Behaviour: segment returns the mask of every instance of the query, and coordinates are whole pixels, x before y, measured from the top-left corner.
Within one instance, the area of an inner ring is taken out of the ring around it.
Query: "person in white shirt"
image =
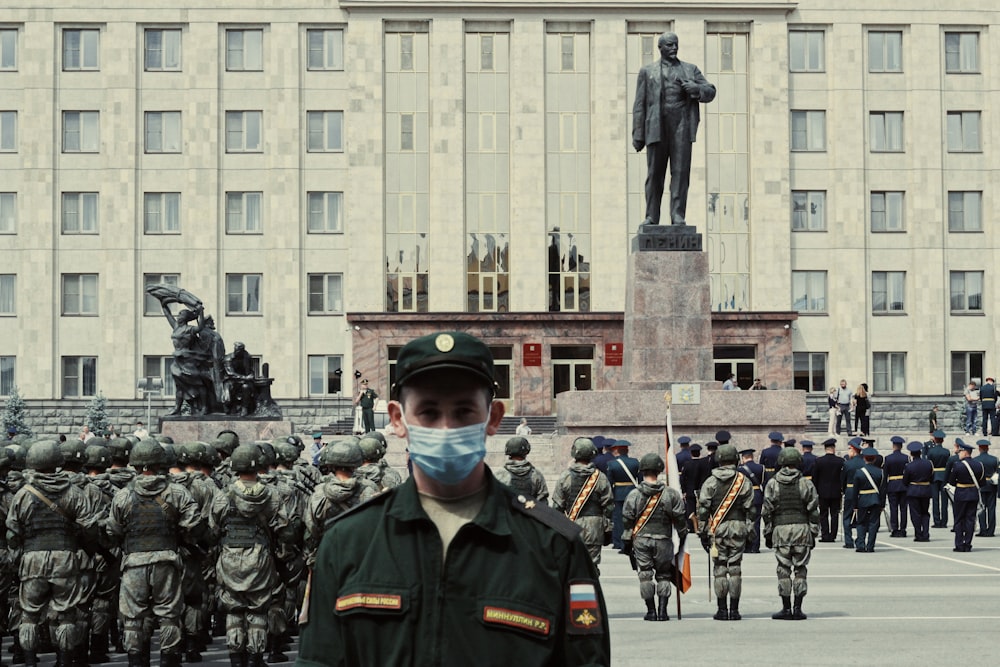
[[[136,437],[140,439],[144,439],[149,437],[149,433],[147,429],[146,430],[142,421],[136,421],[136,428],[133,433]]]
[[[522,417],[520,423],[516,429],[515,435],[525,437],[531,435],[532,430],[528,424],[526,418]]]

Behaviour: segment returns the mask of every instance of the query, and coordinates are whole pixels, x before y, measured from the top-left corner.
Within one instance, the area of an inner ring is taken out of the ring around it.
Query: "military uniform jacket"
[[[761,452],[759,460],[764,469],[764,484],[766,484],[776,472],[778,456],[783,448],[778,445],[772,445]]]
[[[983,465],[984,471],[983,478],[980,484],[983,490],[991,490],[996,488],[996,485],[992,482],[991,478],[997,471],[1000,466],[1000,459],[987,453],[982,453],[974,459]]]
[[[164,525],[163,530],[178,537],[183,533],[197,538],[204,528],[203,517],[193,496],[181,485],[169,482],[165,475],[138,475],[130,484],[116,493],[112,501],[105,528],[110,536],[120,542],[125,540],[133,530],[141,527],[136,524],[140,515],[136,509],[140,502],[152,500],[159,497],[168,509],[157,504]],[[176,547],[134,551],[124,555],[121,564],[122,569],[153,564],[159,562],[171,562],[181,566],[181,559]]]
[[[702,486],[712,473],[712,461],[707,458],[693,458],[686,464],[684,478],[682,481],[682,489],[686,496],[690,495],[697,499],[698,494]]]
[[[497,480],[521,494],[546,504],[549,494],[546,482],[543,475],[529,462],[525,460],[508,460],[504,465],[504,467],[493,472]]]
[[[687,524],[683,500],[678,491],[658,482],[653,484],[643,480],[638,489],[634,489],[629,495],[623,506],[623,540],[630,540],[635,538],[666,539],[672,538],[672,531],[676,530],[681,538],[687,534]],[[649,501],[657,493],[662,493],[653,510],[637,536],[632,531],[637,521],[644,511]]]
[[[552,494],[552,508],[568,514],[577,498],[580,491],[586,482],[596,469],[592,464],[573,463],[560,477]],[[610,485],[605,475],[599,475],[594,488],[587,501],[579,513],[577,519],[589,516],[604,516],[605,510],[613,501]]]
[[[813,470],[812,481],[820,498],[827,499],[837,499],[842,495],[843,491],[841,476],[845,462],[843,458],[836,455],[827,453],[816,460]]]
[[[811,480],[814,472],[815,465],[817,458],[812,452],[803,452],[802,456],[803,458],[803,462],[801,471],[804,478]]]
[[[886,502],[885,495],[885,483],[883,471],[873,464],[863,463],[854,475],[853,489],[857,499],[856,504],[857,508],[877,507],[884,507]],[[862,471],[866,470],[871,478],[871,482]]]
[[[369,500],[380,492],[367,478],[356,476],[344,481],[332,475],[327,477],[325,482],[319,485],[309,499],[304,519],[305,527],[305,547],[307,563],[311,565],[315,558],[315,552],[328,525],[338,516],[349,509]]]
[[[885,457],[882,468],[885,473],[886,479],[886,489],[887,493],[900,493],[905,491],[905,487],[903,483],[903,473],[908,461],[908,456],[900,451],[895,451]]]
[[[922,458],[918,458],[909,462],[904,469],[903,474],[903,483],[906,489],[906,497],[923,498],[930,498],[932,494],[931,483],[934,475],[933,464],[929,461]]]
[[[845,499],[850,500],[856,499],[857,495],[854,484],[857,471],[865,465],[863,458],[859,456],[855,456],[844,461],[844,466],[841,473],[841,486]]]
[[[607,466],[607,475],[612,486],[614,501],[623,503],[631,491],[637,488],[632,479],[639,483],[641,477],[639,473],[639,463],[637,459],[624,455],[610,459]],[[623,463],[631,474],[631,479],[623,466]]]
[[[611,664],[606,608],[594,565],[573,524],[543,505],[522,501],[487,472],[487,494],[479,514],[457,532],[443,561],[440,534],[421,506],[413,479],[338,518],[323,537],[315,565],[310,598],[304,603],[309,620],[302,628],[298,667],[390,665],[394,667],[450,667],[458,665],[516,665],[520,667],[568,667]]]
[[[707,531],[708,523],[719,507],[732,485],[737,471],[734,465],[727,465],[716,468],[702,486],[698,497],[697,516],[702,531]],[[715,531],[717,538],[725,538],[731,536],[741,539],[746,536],[748,528],[747,524],[755,519],[756,513],[753,503],[753,489],[750,481],[744,476],[732,506]]]
[[[751,483],[754,494],[754,506],[760,508],[763,502],[764,497],[763,488],[763,481],[764,469],[761,464],[750,461],[738,466],[738,470],[748,477]]]
[[[948,483],[955,486],[954,497],[955,501],[979,501],[979,495],[977,484],[981,486],[984,477],[982,464],[974,458],[968,457],[955,463],[949,476]]]
[[[814,538],[819,532],[819,499],[815,486],[796,469],[785,467],[780,470],[765,490],[762,510],[763,532],[765,536],[772,535],[775,546],[814,546]]]
[[[945,482],[947,479],[946,468],[950,455],[945,448],[938,444],[927,450],[926,457],[933,465],[934,478],[933,479],[934,482]]]

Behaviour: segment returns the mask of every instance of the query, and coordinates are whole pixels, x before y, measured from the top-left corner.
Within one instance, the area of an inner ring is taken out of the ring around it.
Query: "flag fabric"
[[[678,492],[683,497],[679,479],[679,472],[673,442],[672,421],[669,400],[668,398],[665,431],[665,458],[667,473],[667,485]],[[692,584],[690,560],[690,554],[687,553],[685,545],[681,545],[677,532],[673,530],[673,542],[675,557],[675,571],[678,577],[677,586],[682,593],[686,593],[690,589]]]

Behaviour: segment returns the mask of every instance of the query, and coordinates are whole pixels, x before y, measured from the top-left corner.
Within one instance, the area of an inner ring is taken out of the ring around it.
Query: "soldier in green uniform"
[[[108,537],[104,535],[99,538],[103,541],[107,553],[115,556],[111,562],[103,558],[98,559],[96,566],[97,586],[89,611],[90,625],[90,659],[92,663],[109,662],[109,634],[112,630],[118,636],[116,606],[120,572],[120,550],[116,549]],[[111,484],[106,473],[111,461],[111,452],[106,446],[93,444],[86,447],[84,468],[92,487],[101,491],[99,512],[102,521],[106,520],[114,494],[118,489]]]
[[[496,479],[514,490],[538,501],[547,504],[549,494],[545,478],[526,458],[531,449],[530,443],[525,437],[515,436],[507,441],[505,445],[505,453],[509,458],[502,468],[495,471]]]
[[[378,394],[370,388],[368,378],[361,380],[361,387],[358,395],[354,401],[355,405],[359,405],[362,411],[363,433],[369,433],[375,431],[374,418],[374,410],[375,404],[378,398]]]
[[[554,488],[552,495],[552,508],[562,512],[581,528],[581,537],[596,566],[600,564],[605,532],[610,531],[610,520],[607,516],[613,503],[613,492],[608,478],[595,467],[592,462],[597,453],[596,447],[589,438],[576,438],[570,451],[574,461],[567,470],[562,473]]]
[[[701,541],[713,560],[714,591],[717,597],[718,610],[713,618],[717,620],[740,620],[739,608],[742,586],[741,564],[746,544],[746,539],[754,520],[753,492],[751,480],[736,470],[738,455],[735,446],[728,444],[719,447],[717,453],[718,468],[714,469],[701,488],[698,500],[697,513]]]
[[[671,577],[673,570],[673,549],[672,534],[676,529],[682,546],[688,532],[684,502],[679,492],[664,485],[657,477],[666,469],[663,459],[655,453],[649,453],[640,458],[639,469],[642,479],[640,487],[631,491],[624,503],[622,540],[625,554],[633,553],[638,574],[640,594],[646,605],[647,611],[644,621],[669,621],[668,605],[671,589]],[[658,606],[654,606],[654,594],[658,600]]]
[[[765,490],[762,513],[766,546],[774,549],[777,562],[778,589],[782,602],[782,610],[772,615],[772,619],[789,620],[803,620],[807,617],[802,611],[802,601],[807,591],[807,567],[819,530],[819,499],[814,485],[802,475],[803,457],[796,449],[785,449],[780,453],[777,463],[779,470]]]
[[[297,664],[301,667],[355,665],[442,665],[515,664],[520,667],[610,665],[607,617],[596,569],[579,536],[579,529],[559,513],[517,494],[496,481],[484,463],[487,436],[495,433],[503,416],[503,403],[494,400],[494,361],[487,345],[466,333],[450,332],[421,337],[405,345],[398,355],[395,398],[388,407],[394,432],[407,440],[414,473],[405,483],[338,517],[328,529],[318,551]]]
[[[384,489],[396,487],[402,482],[398,473],[390,467],[384,467],[379,464],[382,454],[382,443],[376,438],[368,436],[361,438],[358,444],[364,461],[356,470],[357,475],[363,477],[372,483],[380,493]]]

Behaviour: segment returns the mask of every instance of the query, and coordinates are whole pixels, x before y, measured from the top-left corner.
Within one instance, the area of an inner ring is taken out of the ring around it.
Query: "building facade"
[[[488,338],[506,371],[502,396],[517,414],[549,414],[559,391],[611,388],[618,379],[627,254],[644,210],[645,155],[631,149],[631,110],[637,71],[657,56],[656,37],[668,29],[680,35],[680,59],[697,64],[719,92],[704,108],[693,163],[687,218],[702,231],[710,258],[718,375],[735,371],[746,386],[759,374],[770,387],[821,392],[843,378],[889,396],[947,395],[997,369],[992,334],[1000,300],[991,288],[999,240],[991,224],[1000,164],[994,141],[1000,131],[1000,75],[993,56],[1000,10],[981,0],[961,0],[946,8],[932,3],[785,1],[652,2],[645,0],[554,2],[406,0],[304,0],[286,9],[230,0],[176,6],[137,0],[125,6],[69,0],[56,5],[26,0],[0,11],[0,397],[15,385],[31,399],[138,398],[137,379],[161,375],[170,388],[171,331],[157,301],[143,294],[146,284],[173,283],[200,297],[230,349],[237,339],[272,368],[274,398],[327,400],[353,394],[355,370],[389,394],[395,351],[407,335],[458,325]],[[772,350],[783,334],[789,338],[793,357]]]

